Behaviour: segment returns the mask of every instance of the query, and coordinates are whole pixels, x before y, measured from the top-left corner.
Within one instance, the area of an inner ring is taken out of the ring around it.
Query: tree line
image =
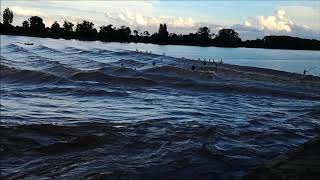
[[[209,27],[200,27],[196,33],[183,34],[169,33],[166,24],[160,24],[158,32],[151,34],[147,31],[140,32],[136,30],[131,31],[130,27],[124,26],[117,28],[111,24],[104,26],[100,26],[98,30],[95,28],[94,23],[85,20],[75,25],[71,22],[65,20],[61,26],[56,20],[50,27],[46,27],[41,17],[37,16],[33,16],[22,22],[22,26],[13,26],[12,23],[14,17],[12,11],[7,7],[3,12],[3,23],[0,23],[0,34],[46,37],[70,39],[91,40],[97,40],[109,42],[113,41],[120,42],[136,42],[160,44],[177,44],[182,45],[205,46],[232,47],[264,48],[285,49],[295,49],[320,50],[320,41],[287,36],[266,36],[262,39],[242,41],[238,33],[232,29],[221,29],[217,34],[211,33]]]

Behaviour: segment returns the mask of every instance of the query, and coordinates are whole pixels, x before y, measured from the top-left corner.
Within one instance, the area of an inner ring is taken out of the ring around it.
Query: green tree
[[[13,12],[8,8],[6,8],[3,12],[3,24],[7,25],[11,25],[11,24],[13,20]]]

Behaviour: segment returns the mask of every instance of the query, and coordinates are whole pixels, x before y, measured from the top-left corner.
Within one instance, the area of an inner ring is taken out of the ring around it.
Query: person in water
[[[219,64],[223,64],[222,58],[219,63]]]
[[[207,63],[205,59],[203,65],[206,66],[206,62]]]
[[[195,70],[195,68],[194,63],[191,68],[191,70]]]
[[[156,66],[156,62],[154,62],[151,64],[155,67]]]
[[[306,75],[307,71],[308,70],[304,69],[303,74],[304,75]]]
[[[124,68],[124,64],[121,63],[121,67]]]

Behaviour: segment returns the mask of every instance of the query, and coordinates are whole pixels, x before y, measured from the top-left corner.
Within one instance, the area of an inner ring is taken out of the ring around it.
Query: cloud
[[[267,16],[258,16],[251,18],[247,20],[242,24],[236,24],[231,27],[238,31],[240,35],[243,39],[250,39],[261,38],[267,35],[286,35],[304,38],[319,39],[319,31],[310,29],[310,27],[304,24],[300,24],[296,23],[289,19],[286,15],[286,11],[284,9],[280,9],[275,12],[275,15]]]
[[[190,30],[194,31],[194,29],[199,25],[196,21],[189,17],[185,17],[159,16],[155,16],[143,14],[144,13],[133,12],[123,7],[120,11],[116,12],[106,12],[105,15],[106,19],[105,21],[116,26],[120,26],[123,25],[128,26],[134,29],[143,30],[147,30],[151,32],[155,32],[159,29],[159,24],[164,23],[166,23],[168,27],[169,32],[182,33],[190,33]]]
[[[121,11],[112,13],[108,12],[105,13],[107,19],[111,20],[113,22],[111,23],[119,24],[121,23],[125,25],[146,26],[156,26],[158,27],[160,23],[165,23],[169,26],[175,28],[180,28],[185,27],[187,28],[195,26],[195,21],[191,18],[178,17],[162,16],[148,16],[144,15],[141,13],[133,13],[126,9],[121,9]]]
[[[23,8],[18,6],[14,6],[10,8],[14,13],[14,15],[22,17],[41,16],[39,17],[47,18],[49,15],[46,13],[38,10],[27,8]]]
[[[287,16],[295,20],[295,22],[301,24],[305,24],[310,28],[316,30],[320,30],[320,22],[319,24],[320,18],[320,6],[316,6],[316,5],[312,7],[300,6],[285,6],[281,7],[286,13]]]
[[[255,20],[250,22],[252,24],[256,26],[262,30],[265,30],[278,32],[280,31],[291,32],[292,30],[291,26],[293,25],[292,21],[288,20],[286,16],[285,15],[285,11],[282,9],[281,9],[277,11],[275,16],[258,16]]]

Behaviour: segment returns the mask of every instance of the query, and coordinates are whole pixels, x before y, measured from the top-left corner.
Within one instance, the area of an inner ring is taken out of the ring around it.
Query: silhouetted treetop
[[[61,31],[60,24],[56,21],[52,24],[51,28],[51,32],[55,35],[57,35],[61,33]]]
[[[144,31],[143,34],[143,36],[150,36],[150,33],[148,31]]]
[[[76,32],[81,33],[92,33],[94,30],[94,23],[84,20],[82,23],[78,23],[76,27]]]
[[[210,40],[210,29],[207,27],[200,27],[197,32],[197,33],[199,40],[204,41],[208,40],[209,38]]]
[[[216,42],[219,44],[224,45],[229,47],[233,47],[238,46],[239,43],[241,43],[241,39],[239,38],[239,34],[235,31],[232,29],[220,29],[218,35],[215,39],[215,43]]]
[[[30,30],[34,33],[41,33],[45,31],[45,24],[43,22],[42,18],[41,18],[37,16],[32,16],[32,18],[31,16],[29,20],[30,26]]]
[[[117,31],[119,31],[119,35],[125,40],[128,40],[131,34],[131,29],[130,28],[125,26],[121,26],[119,30]]]
[[[68,21],[64,21],[63,28],[64,32],[66,33],[70,33],[74,30],[73,29],[74,24],[73,23]]]
[[[165,24],[160,24],[158,32],[158,35],[159,39],[166,40],[169,34],[167,30],[167,25]]]
[[[29,23],[26,19],[25,21],[23,21],[22,25],[25,30],[27,30],[29,27]]]
[[[138,30],[134,30],[133,32],[135,36],[138,36],[139,34]]]
[[[3,24],[7,25],[11,25],[11,24],[13,20],[13,12],[8,8],[6,8],[3,12]]]

